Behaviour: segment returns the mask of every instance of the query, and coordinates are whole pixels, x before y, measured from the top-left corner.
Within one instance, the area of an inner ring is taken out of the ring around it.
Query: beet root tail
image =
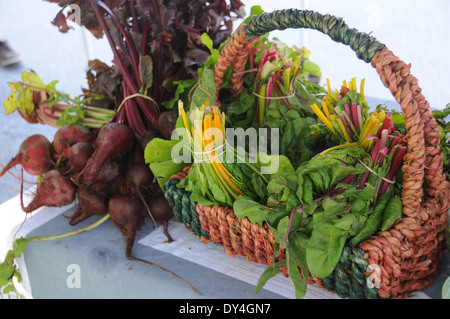
[[[135,238],[136,237],[128,236],[126,242],[126,257],[131,260],[142,262],[150,265],[169,273],[185,283],[191,287],[197,294],[202,295],[193,285],[172,271],[162,267],[150,261],[135,257],[132,254],[132,248],[134,244]]]
[[[2,169],[0,172],[0,178],[10,170],[17,165],[21,163],[22,159],[22,157],[21,155],[17,155],[11,159]]]
[[[69,225],[73,226],[83,221],[93,215],[92,214],[92,213],[87,212],[79,208],[78,208],[70,218],[69,221]]]

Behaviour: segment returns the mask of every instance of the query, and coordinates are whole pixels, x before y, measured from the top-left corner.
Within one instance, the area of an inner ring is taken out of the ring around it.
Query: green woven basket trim
[[[253,16],[245,28],[245,33],[249,38],[259,36],[275,30],[284,30],[288,28],[305,28],[317,30],[327,35],[334,41],[350,46],[356,54],[358,58],[366,62],[370,62],[373,56],[378,50],[386,46],[379,42],[373,37],[365,33],[359,32],[357,29],[349,28],[342,18],[326,14],[324,15],[310,10],[288,9],[274,11],[257,16]]]
[[[202,228],[200,223],[198,214],[196,210],[196,203],[190,200],[190,193],[181,188],[176,187],[180,179],[172,178],[167,181],[163,188],[164,194],[167,199],[177,221],[182,223],[188,227],[198,237],[205,236],[203,237],[209,238],[209,233]]]
[[[366,274],[368,269],[368,261],[364,256],[365,252],[358,248],[344,247],[341,257],[339,262],[331,274],[322,280],[326,289],[329,291],[335,292],[340,298],[363,299],[375,299],[379,298],[376,287],[371,288],[367,286],[368,280],[370,280]]]

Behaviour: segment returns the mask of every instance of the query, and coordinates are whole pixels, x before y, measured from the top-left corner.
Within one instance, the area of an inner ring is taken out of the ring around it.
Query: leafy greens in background
[[[440,138],[441,142],[440,145],[441,145],[443,156],[444,172],[449,180],[450,178],[450,104],[449,102],[442,111],[438,110],[432,110],[433,115],[437,122],[442,133]]]

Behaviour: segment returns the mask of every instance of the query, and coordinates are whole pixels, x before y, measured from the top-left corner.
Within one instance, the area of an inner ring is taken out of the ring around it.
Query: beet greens
[[[159,114],[164,111],[161,107],[164,101],[172,99],[176,88],[176,81],[188,78],[196,78],[198,68],[203,66],[210,54],[208,48],[203,45],[200,37],[204,32],[211,38],[216,48],[231,35],[233,28],[233,18],[243,18],[243,3],[237,0],[226,1],[222,0],[210,1],[194,0],[157,0],[153,1],[137,0],[117,0],[101,1],[95,0],[81,1],[62,1],[50,0],[59,4],[62,8],[52,23],[58,27],[61,32],[67,32],[70,28],[67,23],[70,12],[65,17],[64,9],[73,4],[79,5],[82,14],[80,23],[92,32],[95,37],[100,38],[106,36],[115,58],[109,72],[103,62],[97,61],[93,62],[88,75],[90,90],[101,90],[93,93],[105,94],[111,97],[115,96],[117,107],[117,114],[113,120],[130,126],[138,140],[147,129],[156,129]],[[111,73],[107,76],[94,76],[91,69],[99,70],[100,74]]]

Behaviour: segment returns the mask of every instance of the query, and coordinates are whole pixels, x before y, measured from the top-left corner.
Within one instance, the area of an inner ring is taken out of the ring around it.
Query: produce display
[[[443,236],[448,207],[447,157],[448,139],[446,119],[448,110],[430,112],[419,91],[409,91],[417,82],[409,73],[409,68],[375,39],[347,27],[341,19],[313,12],[291,9],[253,16],[252,20],[234,33],[231,40],[220,50],[211,67],[202,70],[204,79],[192,93],[187,105],[179,103],[179,143],[167,142],[165,156],[157,158],[150,155],[163,147],[154,139],[146,148],[147,159],[153,172],[163,178],[165,194],[174,210],[177,220],[184,223],[204,242],[212,241],[222,246],[227,254],[245,256],[249,261],[268,265],[256,286],[256,293],[274,276],[281,273],[289,278],[295,289],[295,297],[303,298],[308,284],[314,283],[343,297],[360,298],[406,298],[412,291],[429,285],[444,246]],[[372,63],[398,100],[402,110],[390,110],[384,105],[368,105],[365,96],[371,92],[353,78],[334,89],[328,79],[325,88],[318,87],[297,73],[305,57],[295,48],[287,49],[282,43],[267,40],[267,32],[290,27],[316,29],[351,47],[360,59]],[[235,146],[234,137],[246,136],[279,141],[278,153],[272,153],[266,148],[258,149],[249,144]],[[181,159],[188,163],[179,173],[169,176],[157,165],[180,165]],[[270,162],[278,163],[276,170],[267,171]],[[260,133],[266,128],[274,130],[274,135]],[[170,153],[180,156],[171,162]],[[437,237],[433,244],[428,240],[432,235]]]
[[[193,161],[188,175],[177,186],[191,193],[190,198],[204,206],[213,205],[225,205],[233,208],[234,214],[240,218],[248,218],[251,222],[261,226],[266,222],[274,235],[281,255],[285,249],[286,259],[267,270],[274,276],[281,267],[298,264],[303,274],[310,274],[315,277],[324,278],[330,275],[340,258],[344,245],[355,247],[362,241],[369,238],[379,230],[388,230],[402,216],[401,191],[401,177],[398,173],[406,150],[405,137],[394,125],[391,113],[381,109],[370,112],[364,97],[362,81],[360,93],[356,89],[355,82],[353,78],[349,85],[344,82],[340,90],[330,91],[321,100],[321,109],[315,103],[310,106],[317,118],[310,114],[312,122],[309,133],[313,136],[330,135],[324,141],[337,141],[299,164],[293,164],[285,154],[273,155],[258,152],[255,164],[249,161],[250,154],[242,155],[246,160],[238,163],[238,150],[228,145],[225,130],[226,116],[217,106],[204,104],[191,110],[186,114],[180,103],[180,122],[186,130],[180,142],[189,144],[185,149],[191,150]],[[295,271],[290,271],[291,280],[297,289],[297,297],[302,297],[306,291],[306,277]],[[267,161],[260,160],[268,157],[279,163],[277,171],[265,175],[261,169]],[[260,280],[267,281],[269,276],[265,274]],[[230,162],[229,153],[237,160]],[[221,158],[215,150],[225,153]],[[213,134],[207,132],[213,127]],[[147,147],[152,148],[152,141]]]
[[[162,227],[168,243],[174,241],[167,226],[171,218],[183,223],[168,190],[176,190],[186,193],[195,210],[211,207],[228,209],[238,221],[248,221],[256,232],[267,230],[273,252],[264,262],[267,266],[256,287],[256,294],[275,275],[282,273],[293,283],[296,298],[304,297],[309,283],[330,278],[346,250],[356,248],[380,232],[388,232],[406,216],[404,180],[410,178],[402,167],[412,161],[408,155],[410,126],[402,111],[389,110],[385,105],[369,105],[365,97],[371,93],[362,79],[328,79],[325,87],[318,84],[322,76],[320,66],[311,61],[309,49],[289,46],[265,32],[242,45],[238,37],[252,17],[266,15],[259,5],[252,7],[247,18],[241,1],[164,0],[52,1],[62,8],[52,22],[62,33],[71,30],[64,11],[72,4],[80,5],[83,13],[81,23],[98,38],[106,37],[114,56],[112,66],[98,60],[88,61],[87,86],[79,96],[73,97],[57,89],[57,80],[47,84],[33,71],[22,72],[20,80],[10,82],[11,94],[4,102],[6,114],[18,112],[26,122],[47,124],[58,129],[52,141],[37,133],[24,140],[10,162],[3,165],[0,177],[19,167],[37,178],[33,199],[25,204],[21,176],[20,204],[24,213],[31,213],[41,207],[61,207],[76,201],[77,208],[68,221],[73,226],[97,216],[92,224],[65,234],[43,237],[17,238],[0,267],[0,286],[4,293],[17,292],[12,279],[20,281],[20,274],[14,263],[31,241],[53,240],[89,231],[110,219],[125,238],[125,256],[161,269],[175,276],[199,294],[194,283],[189,283],[177,274],[154,263],[134,256],[133,247],[137,234],[146,222]],[[449,178],[449,104],[441,111],[432,111],[440,134],[439,141],[445,178]],[[197,236],[208,242],[215,239],[204,226]],[[233,33],[235,19],[243,20]],[[181,178],[173,178],[181,172],[187,173]]]

